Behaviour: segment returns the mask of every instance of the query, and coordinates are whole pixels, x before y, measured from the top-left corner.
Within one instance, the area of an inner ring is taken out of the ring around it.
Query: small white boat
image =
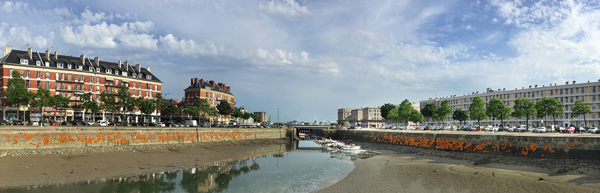
[[[304,133],[300,133],[299,131],[299,134],[298,134],[300,138],[304,139],[306,136],[306,134]]]
[[[361,148],[361,146],[358,146],[354,144],[350,144],[352,145],[347,145],[341,146],[341,149],[344,150],[360,150]]]

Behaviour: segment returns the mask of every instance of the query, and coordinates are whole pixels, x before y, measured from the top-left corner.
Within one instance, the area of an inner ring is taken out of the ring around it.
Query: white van
[[[196,120],[185,120],[185,124],[190,126],[193,127],[197,127],[198,125]]]
[[[108,121],[104,120],[99,120],[93,125],[98,126],[108,126]]]

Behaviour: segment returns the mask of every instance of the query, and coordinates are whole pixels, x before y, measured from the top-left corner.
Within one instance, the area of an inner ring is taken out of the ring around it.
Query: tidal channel
[[[322,189],[339,181],[348,175],[354,168],[352,160],[357,159],[371,157],[374,153],[362,150],[349,151],[327,150],[311,141],[296,141],[286,145],[283,150],[279,153],[233,161],[226,161],[171,171],[119,177],[96,179],[74,183],[63,183],[40,185],[33,185],[22,187],[6,189],[0,189],[0,192],[9,192],[13,193],[26,192],[42,192],[46,193],[61,192],[121,192],[125,193],[138,192],[185,192],[189,193],[196,192],[312,192]]]

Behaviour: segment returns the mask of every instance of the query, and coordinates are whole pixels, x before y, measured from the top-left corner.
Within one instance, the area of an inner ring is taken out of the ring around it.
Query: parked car
[[[31,121],[27,123],[27,125],[34,126],[39,126],[39,121]]]
[[[576,128],[572,126],[570,127],[564,131],[568,132],[566,133],[574,133],[576,129]]]
[[[0,120],[0,125],[9,125],[9,121],[5,120]]]
[[[58,122],[54,121],[49,121],[50,126],[57,126],[60,124]]]
[[[545,133],[546,131],[546,127],[537,127],[539,128],[535,128],[533,132],[534,133]]]
[[[84,126],[90,126],[95,124],[93,122],[85,121],[83,123]]]
[[[600,130],[596,127],[592,127],[588,129],[587,132],[590,133],[598,133],[598,130]]]
[[[47,121],[42,121],[39,123],[43,126],[50,126],[50,123]]]
[[[67,126],[71,126],[72,124],[72,123],[68,121],[64,121],[60,123],[60,125]]]
[[[12,125],[24,125],[22,121],[18,120],[14,120],[9,123]]]
[[[576,127],[575,130],[576,133],[585,133],[586,132],[586,128],[582,127]]]
[[[82,121],[71,121],[71,125],[78,126],[80,126],[84,124]]]
[[[96,126],[108,126],[108,121],[104,120],[100,120],[98,121],[93,125]]]

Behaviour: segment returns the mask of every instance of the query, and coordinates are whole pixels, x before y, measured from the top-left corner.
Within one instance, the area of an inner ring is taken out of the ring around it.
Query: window
[[[148,80],[151,80],[152,78],[152,76],[150,75],[148,75],[146,76]]]
[[[82,75],[78,75],[81,77],[79,79],[81,83],[82,82],[84,81],[84,76]]]
[[[46,76],[44,77],[48,80],[50,76],[48,71],[47,73],[46,71]]]
[[[96,87],[96,91],[99,92],[100,92],[100,86],[98,84]]]
[[[40,88],[41,86],[41,82],[39,81],[37,81],[37,88]]]
[[[97,69],[96,67],[96,72],[98,72],[99,74],[100,70],[100,67],[98,67]]]
[[[41,61],[36,61],[36,66],[41,66]]]
[[[41,72],[39,71],[38,70],[36,78],[39,79],[41,78]]]
[[[133,77],[137,77],[137,73],[133,73],[132,77],[133,75]]]
[[[30,86],[30,81],[28,80],[26,80],[26,87],[29,88]]]
[[[26,78],[29,78],[30,76],[30,71],[28,70],[26,70]]]
[[[96,83],[100,83],[100,77],[96,77]]]
[[[563,93],[563,90],[561,88],[560,90],[560,95],[564,94]]]
[[[79,85],[77,84],[75,84],[75,88],[73,89],[78,90],[79,90]]]
[[[550,94],[552,97],[553,93],[553,90],[550,90]]]
[[[91,76],[89,76],[89,83],[92,83],[93,79],[93,77]]]
[[[60,80],[64,80],[64,73],[61,73],[60,76],[61,76]]]
[[[82,70],[83,68],[83,66],[77,66],[78,71],[79,70]]]
[[[67,67],[69,69],[73,68],[72,67],[72,64],[68,64]]]
[[[92,72],[94,71],[94,67],[89,67],[89,71]]]
[[[106,69],[106,73],[110,74],[111,73],[112,73],[111,69]]]
[[[89,87],[89,91],[91,92],[93,87],[92,85],[87,86]]]
[[[57,63],[57,67],[59,68],[63,68],[63,63]]]
[[[78,79],[79,75],[74,75],[74,80],[76,81],[80,80]]]
[[[581,94],[584,94],[585,87],[582,87],[581,90]]]
[[[50,84],[49,83],[51,82],[47,81],[46,82],[46,87],[45,88],[49,89],[50,88]]]
[[[28,64],[28,60],[26,59],[20,59],[20,64],[22,64],[27,65]]]

